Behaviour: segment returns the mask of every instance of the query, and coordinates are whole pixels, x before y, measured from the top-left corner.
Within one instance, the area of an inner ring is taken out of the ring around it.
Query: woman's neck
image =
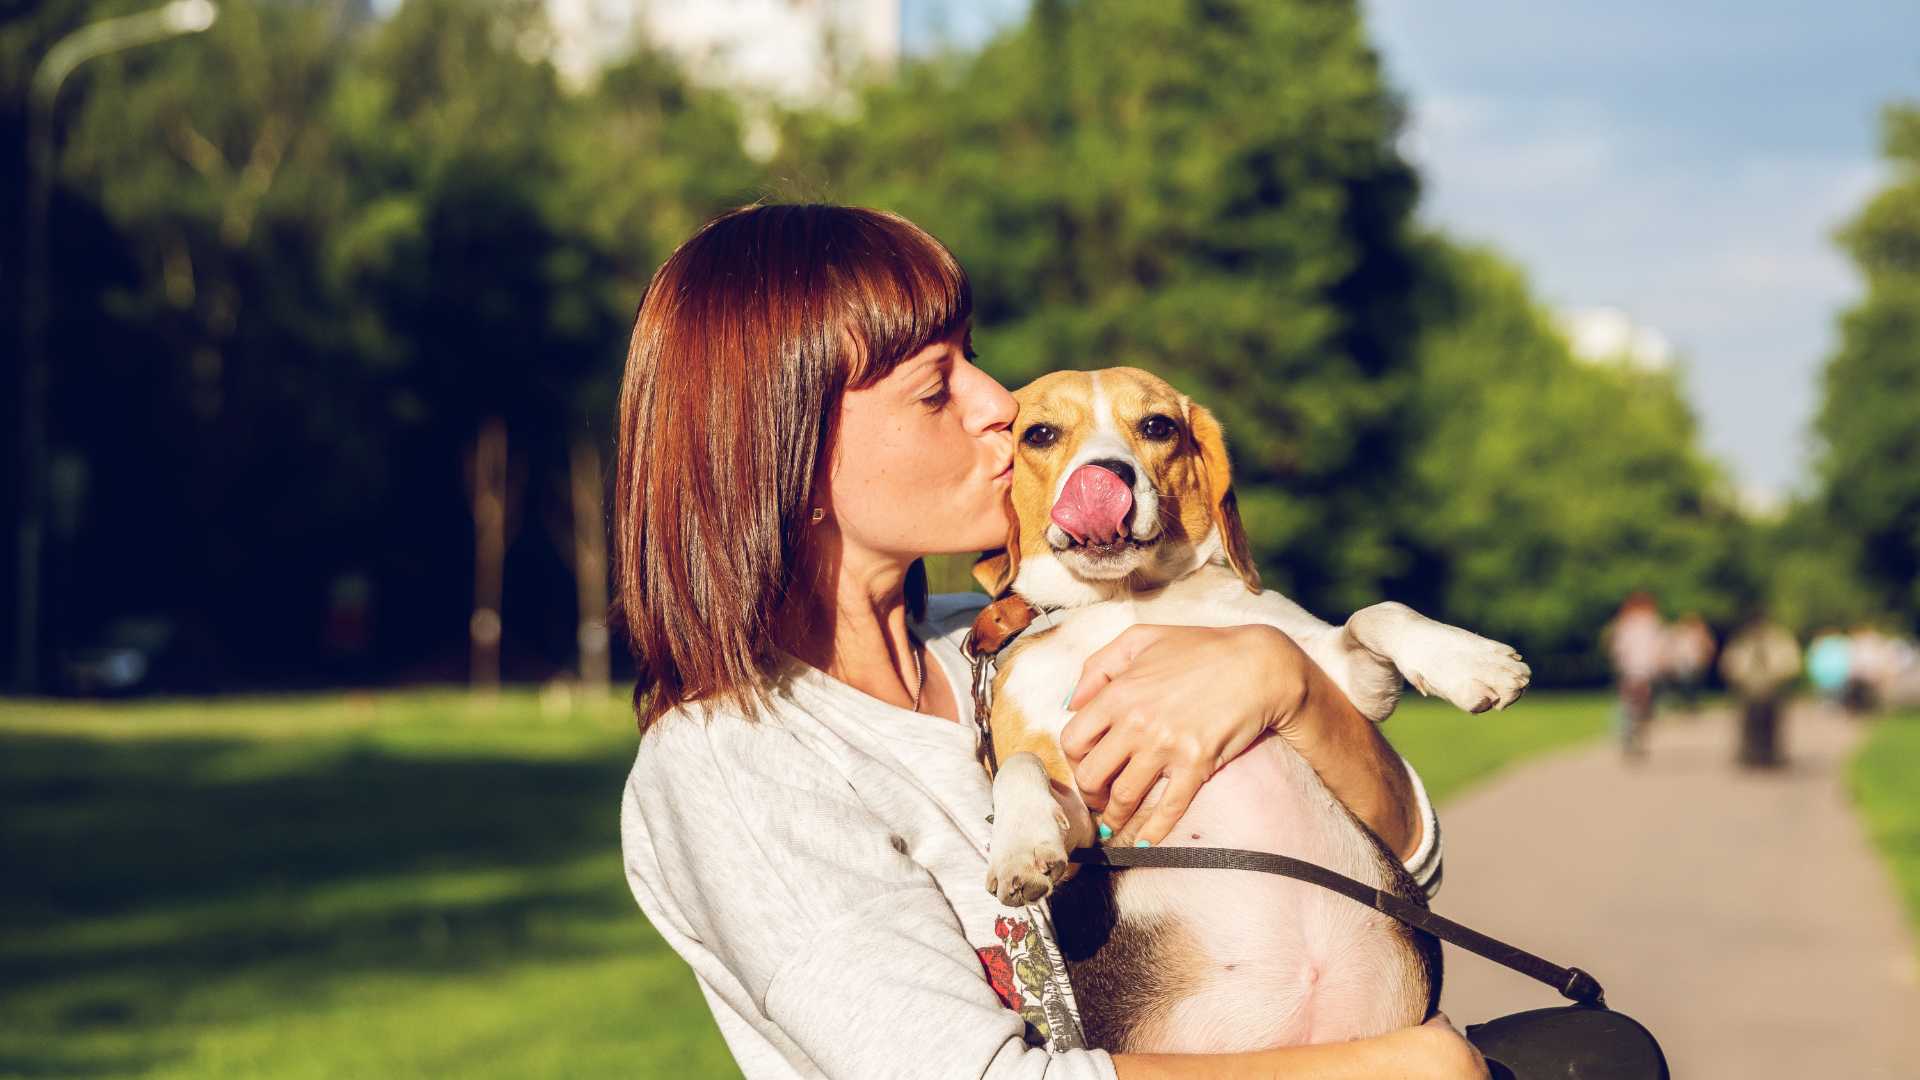
[[[910,564],[876,557],[864,559],[842,558],[831,571],[804,575],[817,586],[803,601],[790,609],[781,631],[782,644],[797,657],[834,678],[879,699],[906,706],[913,702],[916,661],[910,650],[905,582]]]

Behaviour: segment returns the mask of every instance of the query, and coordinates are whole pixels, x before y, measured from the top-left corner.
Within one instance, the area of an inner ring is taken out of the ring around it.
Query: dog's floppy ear
[[[1018,573],[1020,562],[1020,528],[1018,515],[1009,489],[1005,507],[1009,524],[1009,533],[1005,548],[983,553],[975,562],[972,571],[975,581],[993,598],[998,599],[1009,591]]]
[[[1261,591],[1258,573],[1237,508],[1237,500],[1231,485],[1231,471],[1222,429],[1210,411],[1187,400],[1186,408],[1189,431],[1198,451],[1202,474],[1202,482],[1214,526],[1230,565],[1250,591],[1256,593]]]

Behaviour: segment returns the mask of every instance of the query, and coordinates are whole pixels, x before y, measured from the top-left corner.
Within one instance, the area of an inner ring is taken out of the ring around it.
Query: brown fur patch
[[[1393,930],[1406,940],[1418,959],[1427,999],[1426,1016],[1430,1017],[1438,1010],[1444,972],[1441,942],[1430,933],[1390,919]],[[1429,907],[1424,893],[1398,856],[1344,804],[1334,800],[1356,829],[1370,841],[1379,859],[1379,865],[1386,878],[1386,890],[1423,908]]]
[[[1017,405],[1015,477],[1009,496],[1015,532],[1005,555],[988,554],[975,576],[997,596],[992,584],[1013,581],[1021,557],[1047,554],[1046,530],[1051,518],[1051,497],[1065,465],[1074,458],[1082,441],[1104,421],[1124,439],[1162,499],[1161,524],[1169,534],[1195,544],[1217,530],[1231,566],[1253,592],[1259,592],[1258,576],[1231,485],[1231,470],[1222,429],[1211,414],[1151,372],[1125,367],[1090,371],[1053,372],[1015,391]],[[1167,416],[1180,426],[1179,437],[1158,442],[1141,436],[1138,424],[1153,413]],[[1058,437],[1050,447],[1028,446],[1025,431],[1041,423],[1056,429]],[[1109,415],[1094,415],[1096,374]]]
[[[1165,1019],[1171,1008],[1200,985],[1202,950],[1185,928],[1170,919],[1120,921],[1114,899],[1114,871],[1084,866],[1082,872],[1060,885],[1051,900],[1057,939],[1067,963],[1089,1046],[1126,1053],[1135,1038]]]

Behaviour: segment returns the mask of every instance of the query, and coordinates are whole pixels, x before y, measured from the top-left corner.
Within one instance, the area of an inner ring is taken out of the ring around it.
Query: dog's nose
[[[1087,462],[1087,463],[1104,469],[1113,473],[1130,489],[1134,486],[1136,474],[1132,465],[1118,459],[1100,459]]]

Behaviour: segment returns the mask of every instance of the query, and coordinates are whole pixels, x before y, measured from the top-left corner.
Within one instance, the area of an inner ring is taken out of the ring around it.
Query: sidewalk
[[[1610,741],[1523,767],[1444,806],[1445,879],[1434,910],[1557,962],[1587,969],[1607,987],[1609,1004],[1641,1020],[1659,1037],[1679,1080],[1920,1077],[1920,982],[1911,938],[1884,869],[1849,809],[1841,773],[1859,730],[1813,705],[1802,705],[1784,723],[1788,768],[1766,775],[1733,769],[1734,716],[1727,712],[1657,721],[1646,762],[1629,769]],[[1547,987],[1448,946],[1442,1007],[1459,1027],[1503,1013],[1561,1003]]]

